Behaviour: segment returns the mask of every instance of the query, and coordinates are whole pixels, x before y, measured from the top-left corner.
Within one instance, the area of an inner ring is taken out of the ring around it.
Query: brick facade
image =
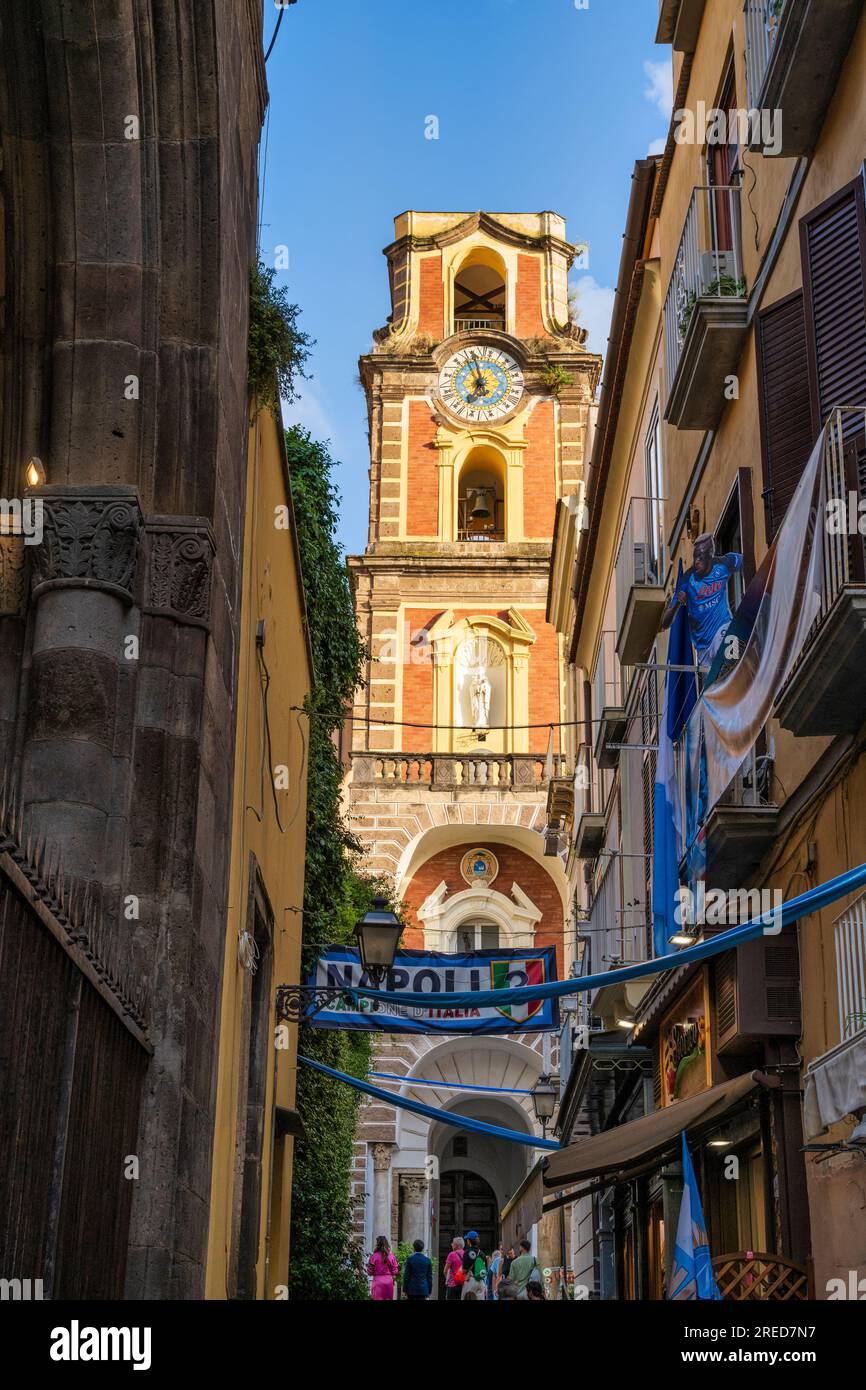
[[[492,886],[500,893],[510,894],[512,883],[517,883],[542,913],[542,917],[536,929],[535,945],[556,947],[558,972],[562,971],[563,912],[559,892],[550,874],[524,852],[512,846],[485,840],[483,836],[471,842],[469,848],[487,848],[493,852],[499,864],[499,873]],[[419,948],[423,946],[423,931],[416,915],[418,909],[441,882],[445,882],[450,896],[465,889],[467,885],[460,871],[460,862],[468,847],[464,845],[440,851],[425,862],[405,886],[403,901],[413,927],[404,940],[406,945]]]
[[[426,401],[408,401],[407,476],[407,535],[414,537],[435,537],[438,529],[439,499],[439,485],[438,452],[435,446],[436,424]]]

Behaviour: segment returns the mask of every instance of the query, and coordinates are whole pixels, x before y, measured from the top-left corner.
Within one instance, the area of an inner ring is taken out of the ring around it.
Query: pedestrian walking
[[[375,1250],[368,1260],[367,1273],[372,1279],[371,1296],[374,1301],[393,1300],[398,1269],[397,1263],[386,1237],[382,1235],[377,1238]]]
[[[530,1278],[539,1267],[535,1258],[531,1253],[531,1243],[525,1238],[520,1240],[520,1253],[510,1266],[509,1278],[516,1288],[516,1297],[525,1298],[525,1291]]]
[[[497,1295],[497,1301],[512,1301],[516,1300],[516,1294],[514,1286],[511,1281],[503,1277],[499,1284]]]
[[[502,1267],[502,1278],[506,1280],[510,1278],[510,1269],[516,1254],[515,1250],[513,1246],[509,1246],[506,1252]]]
[[[446,1291],[446,1301],[459,1301],[462,1297],[462,1288],[464,1280],[463,1267],[463,1259],[464,1241],[462,1237],[457,1236],[452,1239],[451,1249],[445,1261],[444,1267]]]
[[[424,1253],[424,1241],[417,1238],[413,1243],[413,1254],[405,1261],[402,1283],[404,1296],[409,1300],[422,1301],[430,1297],[433,1285],[433,1263]]]
[[[487,1284],[488,1290],[488,1299],[496,1300],[498,1286],[503,1276],[504,1251],[501,1244],[495,1248],[488,1264]]]

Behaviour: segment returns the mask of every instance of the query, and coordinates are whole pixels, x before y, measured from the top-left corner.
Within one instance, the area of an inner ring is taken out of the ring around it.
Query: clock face
[[[439,378],[439,394],[450,412],[461,419],[482,422],[497,419],[511,412],[520,401],[523,391],[523,375],[517,363],[510,355],[499,349],[487,346],[463,348],[451,357],[442,368]]]

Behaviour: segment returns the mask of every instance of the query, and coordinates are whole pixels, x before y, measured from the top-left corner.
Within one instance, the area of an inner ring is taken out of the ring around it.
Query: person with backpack
[[[398,1273],[398,1265],[386,1237],[382,1235],[377,1238],[376,1247],[368,1262],[367,1271],[372,1280],[371,1296],[374,1301],[394,1301],[395,1283]]]
[[[457,1236],[452,1239],[451,1249],[445,1261],[444,1268],[446,1291],[446,1301],[459,1301],[462,1297],[462,1290],[465,1277],[463,1270],[463,1259],[464,1241],[462,1237]]]
[[[470,1300],[483,1300],[486,1296],[486,1284],[487,1262],[481,1249],[477,1232],[469,1231],[464,1238],[463,1269],[464,1279],[462,1298]]]
[[[512,1262],[509,1273],[509,1279],[515,1285],[517,1298],[526,1299],[526,1287],[534,1273],[538,1270],[538,1277],[540,1281],[540,1271],[536,1259],[531,1253],[531,1242],[524,1237],[520,1242],[520,1255]]]
[[[432,1294],[433,1280],[432,1276],[433,1268],[432,1262],[424,1253],[424,1241],[417,1238],[413,1243],[413,1254],[405,1261],[402,1283],[404,1296],[410,1300],[426,1300]]]

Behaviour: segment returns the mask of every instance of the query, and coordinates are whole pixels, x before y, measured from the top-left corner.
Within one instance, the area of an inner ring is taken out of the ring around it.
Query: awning
[[[604,1175],[628,1177],[630,1169],[644,1167],[654,1157],[673,1147],[681,1130],[687,1131],[718,1118],[760,1086],[774,1083],[756,1071],[708,1089],[700,1094],[675,1103],[632,1121],[579,1142],[550,1155],[542,1176],[544,1189],[559,1189],[588,1178]]]

